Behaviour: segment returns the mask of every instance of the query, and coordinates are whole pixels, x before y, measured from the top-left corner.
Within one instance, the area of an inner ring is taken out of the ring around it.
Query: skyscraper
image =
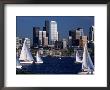
[[[39,33],[40,27],[33,27],[33,46],[35,47],[39,45]]]
[[[48,46],[48,37],[43,37],[43,44],[44,48],[46,46]]]
[[[84,47],[85,45],[86,43],[87,45],[87,36],[82,36],[80,39],[79,45],[80,47]]]
[[[46,35],[48,38],[48,42],[49,40],[49,21],[47,20],[45,20],[45,26],[44,30],[46,30]]]
[[[42,46],[42,44],[43,36],[42,31],[39,31],[39,45]]]
[[[57,22],[55,21],[51,21],[50,24],[50,40],[51,44],[54,44],[56,40],[57,42],[58,40],[58,35],[57,26]]]
[[[89,41],[94,41],[94,26],[92,26],[90,27],[89,36]]]

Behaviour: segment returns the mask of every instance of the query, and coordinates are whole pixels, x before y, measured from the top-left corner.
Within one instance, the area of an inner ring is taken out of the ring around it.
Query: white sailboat
[[[18,69],[22,69],[22,67],[18,58],[16,56],[16,68]]]
[[[87,47],[87,45],[85,43],[84,49],[82,63],[82,71],[88,73],[93,73],[94,69],[94,65],[93,64],[89,53]]]
[[[39,55],[37,51],[36,56],[36,63],[35,61],[36,65],[38,63],[43,63],[43,61]]]
[[[19,57],[20,63],[26,64],[24,63],[31,64],[32,64],[34,60],[31,53],[26,44],[26,40],[24,40],[23,46],[21,51],[20,58]]]
[[[75,63],[82,63],[82,61],[79,55],[78,51],[76,51],[76,59]]]

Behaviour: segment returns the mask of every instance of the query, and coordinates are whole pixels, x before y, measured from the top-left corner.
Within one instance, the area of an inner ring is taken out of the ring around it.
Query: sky
[[[40,29],[43,30],[43,26],[45,25],[45,20],[54,21],[58,22],[57,23],[57,27],[58,29],[57,31],[59,32],[60,38],[67,38],[69,35],[69,30],[71,30],[77,28],[83,28],[84,30],[84,34],[87,35],[88,35],[89,29],[93,24],[94,26],[94,16],[16,16],[16,36],[18,37],[25,38],[23,37],[32,38],[32,34],[33,28],[34,26],[42,28]]]

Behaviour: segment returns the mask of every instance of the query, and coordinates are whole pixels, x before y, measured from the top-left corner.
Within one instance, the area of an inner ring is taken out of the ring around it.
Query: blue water
[[[71,57],[62,57],[62,59],[60,59],[57,57],[42,57],[43,61],[43,64],[35,64],[23,66],[23,69],[21,70],[17,70],[17,74],[76,74],[81,71],[81,64],[77,64],[73,62],[75,62],[75,58]]]

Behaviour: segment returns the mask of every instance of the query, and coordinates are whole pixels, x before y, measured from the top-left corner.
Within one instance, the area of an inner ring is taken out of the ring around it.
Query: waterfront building
[[[67,49],[67,43],[66,39],[63,39],[63,49]]]
[[[55,47],[54,45],[55,49],[62,49],[63,48],[63,44],[62,41],[55,41],[55,45],[54,43]]]
[[[33,27],[33,46],[36,47],[39,45],[39,35],[40,27]]]
[[[50,24],[50,43],[53,44],[56,42],[54,41],[58,41],[58,35],[57,26],[57,22],[55,21],[51,21]]]
[[[16,37],[16,49],[18,49],[22,47],[23,40],[21,39],[23,38]]]

